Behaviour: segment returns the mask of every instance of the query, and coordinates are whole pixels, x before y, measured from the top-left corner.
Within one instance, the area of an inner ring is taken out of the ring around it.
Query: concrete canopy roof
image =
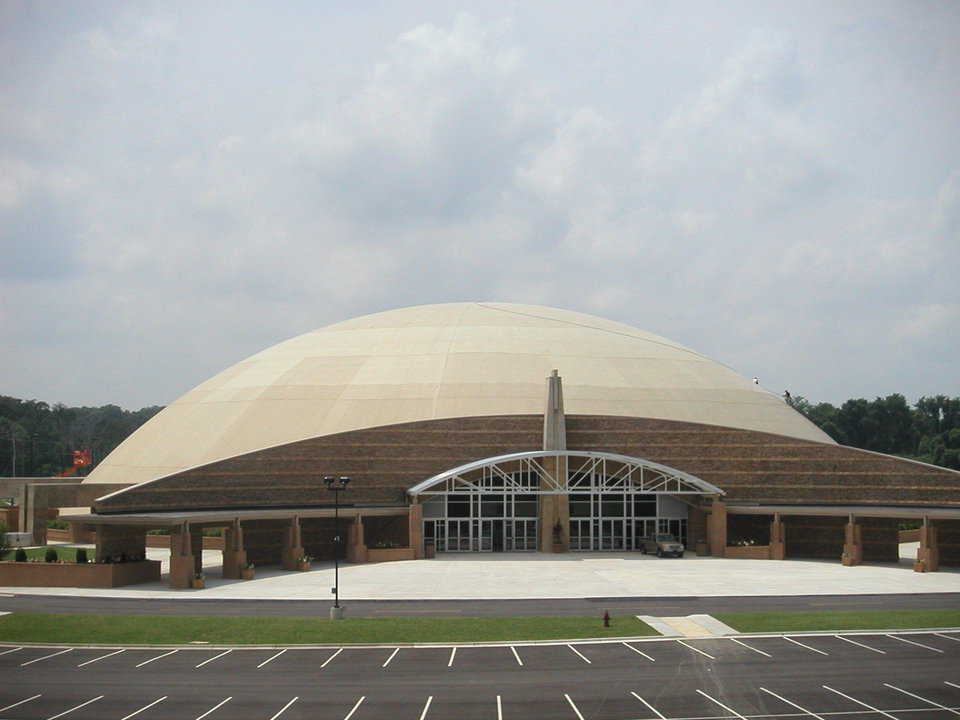
[[[309,438],[398,423],[455,417],[542,414],[546,378],[555,367],[563,378],[566,414],[641,417],[693,422],[759,431],[833,444],[831,439],[781,400],[730,369],[673,341],[612,321],[581,313],[545,307],[497,303],[456,303],[406,308],[359,317],[300,335],[255,354],[206,381],[169,405],[114,450],[86,479],[90,482],[142,482],[233,456]]]

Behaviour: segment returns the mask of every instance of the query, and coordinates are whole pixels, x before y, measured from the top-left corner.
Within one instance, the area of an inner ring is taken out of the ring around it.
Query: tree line
[[[163,408],[157,405],[130,412],[115,405],[96,407],[69,407],[59,403],[52,405],[39,401],[0,396],[0,476],[52,476],[61,474],[73,466],[73,450],[92,450],[92,464],[76,473],[84,476],[123,440]],[[960,398],[941,395],[920,398],[912,407],[900,393],[870,401],[862,398],[846,400],[839,408],[829,403],[813,404],[800,395],[789,398],[788,402],[840,444],[906,457],[953,469],[960,469]]]
[[[812,404],[800,395],[787,401],[840,444],[909,458],[953,469],[960,469],[960,398],[941,395],[921,398],[911,407],[902,394],[893,394],[870,401],[862,398],[846,400],[839,408],[829,403]]]
[[[136,411],[125,410],[115,405],[96,407],[71,407],[58,403],[51,406],[45,402],[0,396],[0,476],[57,476],[73,467],[73,451],[78,450],[91,450],[92,464],[77,470],[76,475],[85,475],[128,436],[164,407],[160,406],[147,407]]]

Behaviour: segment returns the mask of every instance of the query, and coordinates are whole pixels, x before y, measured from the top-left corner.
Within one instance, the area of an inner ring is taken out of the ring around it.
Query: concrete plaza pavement
[[[844,567],[837,561],[795,560],[778,561],[707,558],[688,553],[683,559],[661,559],[636,553],[546,554],[542,553],[492,554],[441,554],[436,559],[369,564],[342,564],[340,568],[341,600],[453,600],[559,598],[689,597],[846,595],[940,593],[960,593],[960,570],[949,569],[934,573],[914,573],[910,559],[915,553],[915,547],[904,546],[902,562]],[[333,563],[317,563],[309,572],[288,572],[276,567],[258,567],[253,581],[227,580],[220,577],[220,551],[203,551],[207,587],[203,590],[172,590],[164,582],[109,589],[1,587],[0,592],[35,595],[156,599],[186,598],[220,600],[329,600],[334,582]],[[170,556],[167,550],[150,550],[149,557],[164,561]]]

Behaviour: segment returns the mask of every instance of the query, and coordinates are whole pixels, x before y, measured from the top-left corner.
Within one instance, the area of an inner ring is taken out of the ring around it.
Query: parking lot
[[[702,640],[651,639],[563,644],[408,647],[226,648],[202,647],[158,648],[0,647],[0,718],[31,720],[233,719],[284,720],[327,718],[342,720],[384,719],[563,718],[570,720],[704,720],[772,718],[936,720],[960,716],[960,632],[911,632],[748,636]]]

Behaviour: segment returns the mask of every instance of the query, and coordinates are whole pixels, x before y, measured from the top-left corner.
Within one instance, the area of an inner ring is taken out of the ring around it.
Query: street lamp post
[[[338,477],[330,476],[324,476],[323,480],[328,490],[334,492],[335,504],[335,523],[334,546],[335,576],[335,582],[332,591],[335,597],[334,605],[330,610],[330,619],[343,619],[343,609],[339,603],[339,547],[341,541],[339,527],[339,492],[345,490],[350,481],[349,477],[342,476]]]

